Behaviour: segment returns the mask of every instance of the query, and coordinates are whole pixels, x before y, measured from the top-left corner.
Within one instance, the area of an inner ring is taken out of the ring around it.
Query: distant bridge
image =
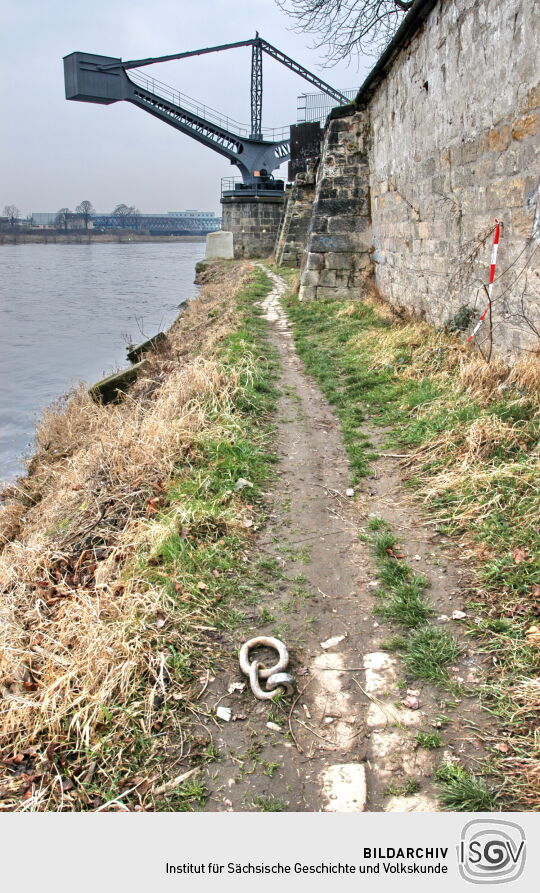
[[[139,214],[127,218],[112,214],[102,214],[92,215],[92,222],[94,229],[124,229],[131,231],[143,231],[155,235],[204,235],[217,231],[221,228],[221,217],[198,214],[194,215],[184,214]]]

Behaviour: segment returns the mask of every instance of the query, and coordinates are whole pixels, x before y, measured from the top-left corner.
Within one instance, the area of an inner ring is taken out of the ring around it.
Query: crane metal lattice
[[[349,98],[266,41],[258,34],[249,40],[157,57],[126,61],[119,58],[76,52],[64,57],[65,90],[67,99],[105,104],[126,100],[229,159],[241,171],[244,189],[272,189],[272,172],[290,158],[290,136],[288,127],[279,130],[262,127],[263,80],[263,52],[276,60],[333,99],[337,105],[349,103]],[[147,66],[236,48],[250,46],[252,50],[251,75],[251,125],[250,129],[139,70]]]

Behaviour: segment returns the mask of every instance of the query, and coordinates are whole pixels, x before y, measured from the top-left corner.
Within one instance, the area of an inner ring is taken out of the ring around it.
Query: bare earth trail
[[[276,704],[256,700],[250,690],[228,692],[231,683],[248,681],[239,674],[236,654],[203,694],[207,711],[215,716],[216,703],[232,708],[232,721],[206,725],[220,758],[207,767],[208,811],[242,811],[258,809],[297,811],[437,811],[433,774],[443,757],[481,755],[481,738],[473,723],[480,721],[476,699],[457,697],[424,684],[416,686],[420,709],[403,707],[407,684],[399,657],[384,650],[383,642],[398,631],[374,616],[376,578],[371,545],[358,538],[369,515],[377,515],[389,522],[407,559],[430,579],[429,599],[437,614],[450,614],[461,607],[458,592],[463,586],[459,559],[449,557],[447,544],[424,523],[400,480],[396,461],[383,455],[373,463],[373,473],[350,499],[345,494],[350,484],[350,472],[337,418],[317,387],[304,372],[279,300],[286,288],[284,281],[266,269],[275,287],[262,305],[272,344],[278,349],[281,365],[276,431],[277,481],[271,493],[272,513],[257,542],[259,563],[272,571],[273,581],[257,596],[252,615],[252,635],[276,635],[285,642],[291,655],[290,670],[298,676],[298,697]],[[482,670],[466,651],[452,671],[454,679],[474,684]],[[431,750],[418,747],[414,739],[418,730],[433,731],[436,725],[442,733],[443,747]],[[379,445],[383,435],[366,428],[375,445]],[[449,623],[459,635],[459,623]]]

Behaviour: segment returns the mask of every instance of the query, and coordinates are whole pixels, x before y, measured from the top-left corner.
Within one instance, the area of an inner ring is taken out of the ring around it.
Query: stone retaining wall
[[[284,266],[300,267],[303,254],[305,249],[315,195],[315,173],[302,173],[298,174],[288,192],[285,209],[276,245],[275,254],[277,266]]]
[[[539,177],[540,71],[537,45],[540,28],[540,3],[530,0],[439,0],[415,34],[396,52],[378,82],[361,91],[355,107],[344,117],[333,118],[327,127],[301,285],[301,298],[360,297],[370,268],[383,298],[439,325],[470,316],[472,325],[485,307],[494,217],[504,221],[493,305],[493,344],[499,352],[513,354],[538,345],[540,328],[540,222]],[[488,350],[488,326],[484,326],[478,338],[480,348]]]

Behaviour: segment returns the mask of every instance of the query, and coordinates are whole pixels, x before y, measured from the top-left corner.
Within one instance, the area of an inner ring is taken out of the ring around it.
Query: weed
[[[419,746],[428,749],[436,749],[442,746],[441,736],[439,732],[428,732],[418,731],[415,737],[415,740]]]
[[[409,796],[417,793],[420,789],[420,785],[418,781],[414,779],[409,779],[401,785],[393,784],[389,784],[386,788],[384,793],[389,796]]]
[[[263,812],[282,812],[286,810],[287,804],[283,801],[271,796],[257,795],[253,797],[252,806],[257,810]]]
[[[200,807],[204,805],[208,798],[208,792],[204,783],[196,777],[185,782],[166,798],[169,811],[192,811],[196,806]]]
[[[486,786],[483,780],[474,775],[458,763],[443,763],[438,769],[435,777],[439,783],[440,797],[441,804],[445,810],[457,812],[484,812],[493,811],[497,808],[495,796]]]
[[[263,774],[268,776],[273,777],[277,770],[281,768],[281,763],[277,762],[263,762]]]
[[[203,749],[201,753],[201,756],[204,762],[210,762],[208,763],[217,762],[220,758],[220,752],[217,746],[213,742],[209,742]]]
[[[389,531],[385,531],[378,534],[378,535],[374,540],[374,545],[376,557],[380,560],[384,560],[388,558],[389,553],[397,543],[396,537]]]

